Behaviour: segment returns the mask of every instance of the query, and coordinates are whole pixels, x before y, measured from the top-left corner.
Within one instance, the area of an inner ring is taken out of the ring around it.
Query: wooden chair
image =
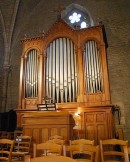
[[[68,141],[70,142],[70,145],[75,145],[79,144],[80,145],[84,144],[85,145],[94,145],[94,140],[80,139],[76,139],[78,140],[72,140]]]
[[[12,152],[14,145],[14,141],[13,140],[5,139],[0,139],[0,161],[3,160],[4,161],[11,162],[12,158]]]
[[[62,145],[61,145],[54,143],[48,142],[44,142],[46,143],[34,144],[33,147],[33,157],[36,157],[37,155],[40,156],[55,155],[61,155],[62,153]]]
[[[94,140],[80,139],[78,139],[74,140],[70,140],[69,142],[70,145],[69,147],[68,145],[67,147],[66,150],[67,151],[71,152],[70,151],[70,147],[71,145],[72,146],[73,144],[73,146],[80,145],[94,145]],[[76,155],[77,154],[73,155],[76,156]],[[80,154],[77,155],[80,156]]]
[[[18,136],[22,136],[23,135],[23,131],[21,130],[15,130],[14,133],[14,138],[15,140]]]
[[[63,146],[65,144],[65,140],[59,139],[54,139],[46,141],[48,143],[53,143],[58,144]]]
[[[23,160],[24,156],[30,153],[30,151],[31,137],[29,136],[17,136],[15,140],[14,152],[13,150],[12,155],[12,159],[13,161],[18,160]]]
[[[78,140],[70,140],[70,144],[69,148],[70,152],[70,156],[73,158],[80,159],[81,161],[81,158],[84,162],[84,159],[86,162],[86,159],[83,158],[87,158],[86,157],[87,154],[90,159],[94,158],[92,157],[94,153],[90,152],[92,151],[88,152],[86,149],[90,147],[88,146],[93,146],[94,144],[94,140],[80,139],[76,139]],[[90,156],[91,153],[91,158]]]
[[[0,131],[0,139],[9,139],[8,136],[9,138],[9,133],[6,131]]]
[[[32,158],[31,159],[29,155],[26,155],[24,161],[25,162],[77,162],[77,161],[69,157],[63,156],[44,156]]]
[[[71,145],[70,148],[70,152],[71,158],[78,160],[76,161],[87,162],[99,162],[99,146],[90,145],[86,145],[82,144],[83,145],[79,144],[81,145]]]
[[[128,147],[128,154],[130,154],[130,147]]]
[[[124,133],[122,128],[118,128],[116,131],[116,137],[121,140],[124,140]]]
[[[48,141],[45,142],[57,143],[56,144],[64,145],[65,144],[65,140],[64,140],[63,136],[55,135],[54,136],[50,136]]]
[[[62,146],[62,151],[61,155],[67,156],[66,155],[66,148],[65,150],[66,146],[65,148],[66,142],[66,141],[62,139],[58,138],[54,138],[45,142],[50,143],[54,143]]]
[[[129,162],[128,151],[128,141],[121,140],[117,139],[108,139],[106,140],[100,140],[100,146],[101,154],[101,158],[102,162],[121,162],[119,161]]]
[[[58,139],[63,140],[64,138],[63,137],[58,135],[53,135],[55,136],[51,136],[50,135],[49,140]]]
[[[128,151],[128,155],[130,158],[130,147],[129,145],[127,149]]]

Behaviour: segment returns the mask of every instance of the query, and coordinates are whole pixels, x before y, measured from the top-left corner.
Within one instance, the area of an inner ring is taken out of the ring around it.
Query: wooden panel
[[[99,144],[99,140],[102,139],[112,138],[113,136],[112,116],[112,113],[111,108],[107,109],[109,108],[104,109],[103,107],[101,108],[88,109],[85,113],[84,111],[84,118],[85,128],[86,138],[88,139],[95,140],[95,144]]]
[[[97,137],[94,136],[96,136],[95,132],[95,128],[94,124],[89,125],[89,123],[86,127],[86,138],[92,140],[93,140]]]
[[[64,137],[64,139],[68,140],[71,139],[71,132],[74,125],[74,120],[70,119],[73,117],[67,112],[43,112],[39,111],[41,112],[27,112],[23,113],[22,117],[22,121],[23,133],[32,136],[32,140],[37,143],[45,142],[45,141],[49,139],[49,137],[58,134],[56,135],[60,135]]]
[[[42,128],[42,131],[40,132],[42,135],[42,136],[39,143],[47,141],[49,136],[50,136],[48,129],[49,128]]]
[[[51,130],[50,131],[51,135],[50,136],[54,135],[55,134],[59,134],[58,129],[59,128],[53,127],[49,129]]]
[[[86,132],[86,138],[92,140],[96,138],[95,135],[96,137],[95,130],[95,114],[93,113],[85,113],[85,120],[86,126],[85,124]]]
[[[23,134],[26,135],[31,136],[32,134],[32,129],[28,128],[24,128],[26,129],[23,129]]]
[[[35,128],[31,130],[32,132],[32,136],[33,142],[40,143],[41,135],[40,137],[41,131],[41,129],[39,129]],[[26,133],[26,130],[25,131]],[[34,141],[34,139],[35,139],[35,140]]]
[[[98,124],[97,127],[97,141],[99,141],[101,139],[105,139],[109,136],[107,134],[107,129],[103,123],[102,124]]]
[[[63,135],[65,138],[66,140],[67,138],[67,134],[69,133],[70,138],[71,140],[72,135],[71,137],[72,133],[72,128],[73,130],[72,126],[69,132],[68,132],[66,132],[66,128],[64,127],[60,129],[60,133],[62,137]],[[68,131],[68,130],[67,129],[67,131]]]
[[[33,112],[25,111],[18,111],[18,118],[21,122],[21,126],[22,126],[25,133],[29,135],[30,133],[32,136],[34,141],[39,142],[37,143],[44,142],[52,135],[56,133],[57,133],[62,136],[66,139],[72,139],[73,137],[73,128],[77,122],[78,126],[79,131],[85,132],[84,133],[84,137],[88,139],[93,139],[95,140],[95,144],[98,144],[100,139],[105,139],[114,137],[113,121],[112,106],[96,106],[94,107],[81,107],[75,108],[69,107],[65,108],[65,107],[61,108],[61,112],[60,113],[52,112],[42,112],[37,111]],[[78,117],[74,116],[75,112],[78,112],[80,115]],[[74,119],[75,119],[76,122],[74,122]],[[72,114],[74,117],[73,119]]]
[[[103,112],[96,114],[96,127],[97,131],[96,129],[97,133],[97,141],[101,140],[99,139],[103,139],[106,138],[104,139],[108,138],[108,134],[107,131],[108,133],[107,129],[108,129],[107,125],[107,121],[106,114]]]
[[[104,120],[105,116],[104,112],[99,113],[101,112],[98,113],[94,115],[96,115],[96,123],[100,123],[105,122]]]

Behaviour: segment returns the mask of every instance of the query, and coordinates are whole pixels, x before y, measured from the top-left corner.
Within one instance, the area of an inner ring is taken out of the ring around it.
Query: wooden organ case
[[[67,111],[72,114],[76,122],[75,129],[83,130],[86,138],[95,140],[95,143],[98,143],[99,139],[111,138],[113,134],[112,115],[112,107],[110,99],[109,84],[107,67],[106,50],[106,43],[104,37],[104,29],[102,25],[91,27],[84,29],[74,29],[61,19],[58,19],[49,30],[48,32],[41,36],[22,40],[23,50],[21,60],[20,80],[19,103],[17,111],[18,119],[18,126],[21,126],[21,117],[24,113],[33,111],[37,111],[37,104],[41,104],[44,102],[44,98],[47,97],[51,98],[51,102],[56,103],[57,110],[63,111]],[[78,112],[78,116],[73,115]]]

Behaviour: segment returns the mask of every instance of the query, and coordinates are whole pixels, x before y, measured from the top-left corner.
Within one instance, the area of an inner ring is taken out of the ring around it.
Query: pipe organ
[[[85,29],[73,29],[69,26],[62,20],[58,20],[48,32],[44,36],[22,40],[23,46],[23,52],[21,60],[21,73],[20,84],[19,107],[21,109],[37,109],[37,104],[43,103],[45,97],[51,98],[50,102],[55,102],[59,107],[64,104],[64,106],[69,105],[77,106],[77,103],[83,106],[89,105],[90,106],[95,105],[106,104],[110,104],[109,84],[108,77],[107,69],[106,52],[106,47],[103,36],[104,37],[103,33],[102,26],[98,26],[92,27]]]
[[[23,45],[23,50],[21,59],[20,80],[19,95],[19,99],[18,110],[21,111],[23,110],[30,111],[30,110],[37,111],[37,104],[41,104],[44,103],[45,97],[51,99],[47,102],[53,102],[57,104],[57,109],[63,111],[68,111],[72,114],[78,112],[82,114],[81,119],[77,119],[79,123],[78,128],[83,129],[92,133],[91,127],[86,124],[87,123],[94,119],[104,122],[104,120],[108,120],[104,127],[100,126],[101,131],[104,136],[107,137],[105,133],[108,126],[111,127],[110,131],[112,130],[111,119],[111,104],[109,88],[109,83],[107,67],[106,50],[106,43],[104,37],[104,31],[102,25],[91,27],[84,29],[73,29],[61,19],[58,19],[48,31],[48,32],[41,36],[33,38],[27,38],[21,41]],[[85,112],[89,113],[88,108],[92,111],[99,113],[95,119],[95,114],[88,116]],[[104,114],[105,109],[110,116],[108,117]],[[108,137],[112,136],[112,132],[108,132]],[[98,129],[96,125],[92,129]],[[110,108],[110,111],[107,110]]]

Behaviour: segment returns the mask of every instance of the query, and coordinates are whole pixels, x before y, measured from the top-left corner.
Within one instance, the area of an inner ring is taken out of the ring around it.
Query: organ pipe
[[[50,44],[47,49],[47,55],[46,68],[45,77],[46,87],[46,94],[47,96],[52,98],[53,102],[58,102],[56,103],[63,102],[75,102],[77,98],[77,71],[75,49],[74,43],[68,38],[57,38],[57,39],[50,43]],[[52,75],[49,77],[51,81],[48,80],[48,73]],[[54,93],[49,93],[52,92]]]
[[[25,69],[26,67],[25,74],[25,96],[26,98],[31,97],[37,97],[38,91],[38,59],[37,50],[33,50],[35,49],[31,50],[30,50],[27,55],[26,64],[24,65],[26,65]]]
[[[45,78],[46,96],[51,97],[54,103],[55,102],[76,102],[77,96],[77,67],[76,65],[77,61],[75,51],[75,46],[73,42],[68,38],[59,38],[50,43],[50,44],[47,49],[47,55],[45,73]],[[102,79],[102,73],[101,62],[99,53],[96,42],[92,40],[89,41],[85,43],[83,57],[85,84],[86,89],[86,93],[95,93],[102,92],[103,88],[101,87],[103,86]],[[29,97],[37,97],[38,93],[38,60],[37,51],[33,49],[28,52],[26,61],[25,82],[25,94],[26,98]]]
[[[85,81],[86,93],[97,93],[102,92],[102,85],[103,87],[102,79],[103,81],[102,76],[102,70],[100,57],[99,52],[98,50],[96,41],[92,40],[91,40],[87,42],[86,41],[85,47],[83,48],[85,48],[83,56],[84,67],[85,75],[84,74],[85,78]]]

